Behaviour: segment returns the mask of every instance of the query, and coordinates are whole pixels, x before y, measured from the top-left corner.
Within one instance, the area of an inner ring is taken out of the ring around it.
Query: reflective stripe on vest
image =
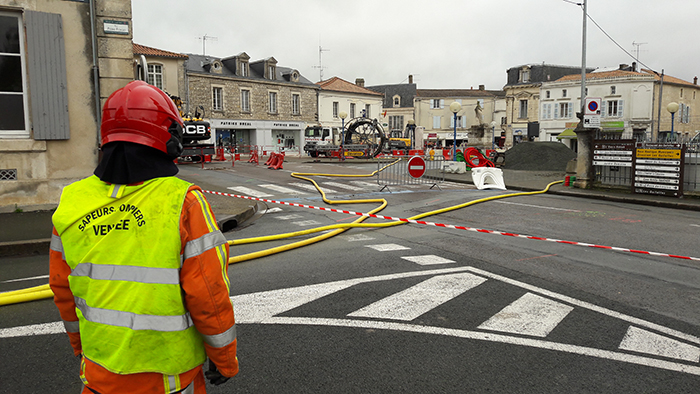
[[[180,219],[183,202],[190,184],[174,177],[156,178],[135,186],[108,185],[93,176],[70,185],[64,189],[59,206],[52,217],[58,234],[55,244],[56,250],[60,246],[72,271],[68,278],[75,300],[84,355],[113,373],[126,374],[145,372],[155,372],[167,375],[178,375],[202,364],[206,358],[202,336],[198,333],[184,304],[179,277],[184,250],[180,236]],[[223,235],[219,232],[192,244],[191,250],[201,250],[219,242]]]

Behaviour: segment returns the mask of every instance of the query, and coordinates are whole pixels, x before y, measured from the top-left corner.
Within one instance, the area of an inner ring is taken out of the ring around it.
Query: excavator
[[[391,130],[384,150],[388,153],[395,151],[402,151],[404,155],[408,154],[409,150],[414,149],[415,133],[415,122],[409,122],[406,126],[405,130]]]
[[[180,159],[185,162],[199,162],[203,161],[205,155],[215,155],[215,147],[211,141],[211,134],[210,123],[203,120],[204,114],[204,109],[201,105],[196,107],[194,117],[189,114],[185,114],[182,108],[183,102],[179,96],[169,95],[177,107],[184,122],[183,139],[183,145],[184,149]]]

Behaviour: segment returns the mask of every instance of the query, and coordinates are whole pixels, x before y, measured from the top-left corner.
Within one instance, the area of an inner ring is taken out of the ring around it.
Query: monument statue
[[[477,123],[477,125],[480,125],[484,123],[483,120],[483,110],[480,104],[480,102],[477,102],[477,104],[475,108],[475,112]]]

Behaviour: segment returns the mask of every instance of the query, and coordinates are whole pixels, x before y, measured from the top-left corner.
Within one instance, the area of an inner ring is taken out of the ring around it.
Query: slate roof
[[[383,108],[394,108],[393,98],[396,94],[400,96],[400,108],[412,108],[414,104],[413,101],[416,95],[417,89],[417,84],[392,84],[390,85],[385,85],[367,86],[366,88],[380,93],[384,95],[383,104]]]
[[[171,52],[150,47],[135,43],[133,43],[133,51],[134,55],[142,55],[156,57],[160,57],[178,59],[187,59],[188,57],[187,55]]]
[[[417,89],[417,97],[489,97],[505,97],[505,92],[502,90],[491,90],[469,89]]]
[[[383,94],[363,87],[357,85],[337,77],[332,78],[324,81],[317,82],[316,84],[320,86],[322,90],[358,94],[362,94],[376,96],[383,96]]]
[[[521,85],[538,85],[544,82],[553,81],[557,80],[566,75],[581,74],[581,67],[567,66],[544,64],[526,64],[510,68],[506,71],[507,75],[507,82],[506,86]],[[520,70],[528,65],[530,73],[528,82],[519,82]],[[586,68],[589,73],[594,70],[593,68]]]
[[[275,80],[265,79],[261,68],[258,72],[255,67],[249,67],[249,76],[245,77],[239,76],[235,74],[234,70],[230,69],[227,65],[234,63],[229,60],[233,57],[221,58],[210,56],[206,56],[194,54],[186,54],[189,58],[185,63],[187,72],[217,76],[232,77],[251,80],[251,82],[264,81],[269,81],[282,82],[294,84],[308,85],[308,87],[319,88],[316,84],[299,74],[299,82],[291,82],[286,76],[292,73],[295,69],[279,66],[279,64],[275,66],[276,72]],[[222,69],[220,74],[209,71],[205,66],[211,64],[216,60],[221,61],[222,65]],[[249,65],[255,63],[260,61],[249,61]]]

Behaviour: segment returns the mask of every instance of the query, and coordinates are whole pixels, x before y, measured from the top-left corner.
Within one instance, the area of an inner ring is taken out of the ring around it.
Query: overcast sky
[[[203,53],[203,36],[215,37],[206,41],[206,55],[225,57],[245,52],[255,61],[272,56],[278,61],[278,66],[294,68],[311,81],[319,81],[319,45],[325,50],[322,54],[323,79],[336,76],[351,82],[364,77],[367,86],[407,82],[408,75],[412,74],[419,89],[468,88],[484,84],[486,88],[500,90],[506,83],[506,69],[523,64],[542,63],[581,67],[583,8],[564,0],[379,0],[294,0],[236,1],[214,0],[132,0],[133,40],[139,44],[180,53]],[[623,49],[618,47],[589,18],[587,40],[587,66],[598,68],[616,67],[620,64],[635,61],[624,50],[636,56],[638,47],[640,62],[653,69],[692,82],[694,76],[700,75],[700,0],[588,0],[588,13]]]

